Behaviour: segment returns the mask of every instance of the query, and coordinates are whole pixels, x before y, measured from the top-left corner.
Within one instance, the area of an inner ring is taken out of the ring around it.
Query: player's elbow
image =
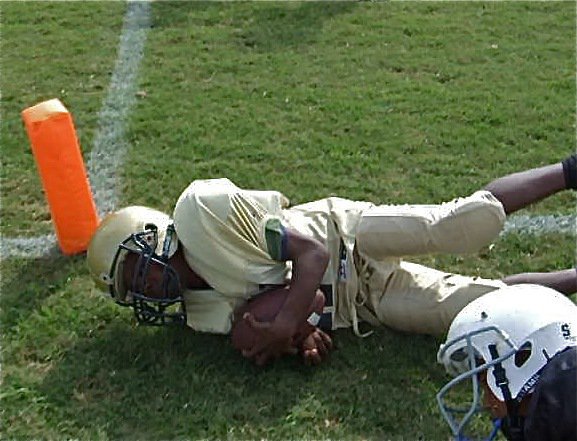
[[[329,252],[326,246],[317,240],[311,238],[306,241],[306,245],[302,249],[302,253],[300,256],[300,264],[301,268],[321,274],[324,273],[328,265],[330,258]]]
[[[315,241],[315,245],[311,253],[311,258],[315,263],[318,268],[322,268],[323,272],[325,271],[328,265],[330,259],[330,255],[328,250],[326,246],[325,246],[319,242]]]
[[[287,259],[296,262],[298,266],[312,267],[321,269],[324,271],[328,265],[330,257],[327,247],[320,241],[312,237],[304,235],[293,230],[289,230],[287,245]]]

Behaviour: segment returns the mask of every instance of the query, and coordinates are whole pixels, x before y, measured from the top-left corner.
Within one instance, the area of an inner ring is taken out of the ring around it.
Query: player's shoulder
[[[529,439],[548,439],[552,440],[577,439],[577,347],[573,346],[555,355],[544,368],[532,396],[526,422],[525,429]]]
[[[227,178],[214,178],[212,179],[200,179],[192,181],[182,193],[182,196],[187,197],[202,197],[234,193],[241,191],[234,183]]]
[[[545,387],[563,389],[563,379],[565,375],[574,380],[574,383],[577,383],[577,376],[573,375],[573,374],[577,373],[577,346],[571,346],[556,354],[547,364],[544,368],[541,374],[540,380],[538,384],[541,388]]]
[[[240,192],[239,188],[227,178],[220,178],[216,179],[208,179],[196,180],[190,183],[188,187],[181,193],[175,205],[174,214],[175,220],[182,217],[189,219],[201,212],[208,211],[212,212],[218,216],[219,213],[226,215],[230,202],[231,196]]]

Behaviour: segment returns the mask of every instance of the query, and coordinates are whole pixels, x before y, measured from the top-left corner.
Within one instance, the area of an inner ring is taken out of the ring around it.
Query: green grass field
[[[151,2],[149,24],[136,23],[146,40],[127,114],[115,109],[127,100],[111,92],[127,5],[123,2],[0,2],[1,180],[1,240],[38,237],[54,231],[20,113],[24,108],[50,98],[59,98],[72,113],[86,162],[109,125],[100,123],[103,108],[111,111],[120,124],[112,147],[127,150],[114,170],[120,204],[144,204],[170,212],[180,192],[192,179],[227,176],[241,187],[281,190],[294,204],[330,195],[383,203],[436,203],[470,193],[499,175],[560,160],[575,150],[575,3],[569,2]],[[336,349],[327,363],[314,369],[302,366],[297,359],[285,359],[262,370],[250,365],[231,349],[225,337],[197,334],[185,329],[135,328],[130,312],[119,308],[93,288],[83,256],[28,256],[23,254],[1,260],[2,381],[0,439],[159,440],[225,439],[230,440],[448,440],[450,434],[435,404],[435,392],[448,380],[435,358],[439,340],[380,329],[364,340],[343,329],[335,333]],[[491,249],[473,256],[424,256],[417,261],[445,270],[494,278],[519,271],[544,271],[575,266],[575,235],[538,231],[534,234],[512,233],[500,237]],[[566,192],[523,211],[524,216],[574,215],[575,195]]]

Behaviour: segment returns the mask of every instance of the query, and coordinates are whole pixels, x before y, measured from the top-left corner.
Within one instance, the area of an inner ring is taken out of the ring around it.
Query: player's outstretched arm
[[[536,284],[552,288],[566,295],[570,295],[577,292],[577,269],[575,268],[568,269],[550,272],[533,272],[521,273],[507,276],[502,279],[507,285],[525,284],[524,283]]]

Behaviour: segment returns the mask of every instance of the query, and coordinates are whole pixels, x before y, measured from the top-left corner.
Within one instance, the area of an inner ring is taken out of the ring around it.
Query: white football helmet
[[[445,344],[441,345],[437,355],[438,360],[453,378],[437,393],[437,400],[442,413],[456,438],[461,440],[463,430],[474,414],[480,410],[480,392],[478,376],[481,372],[486,371],[486,379],[488,386],[497,399],[505,403],[510,414],[524,397],[531,392],[538,381],[541,370],[555,355],[567,347],[577,345],[577,306],[568,298],[552,289],[536,285],[523,284],[505,287],[486,294],[470,303],[457,314],[450,327]],[[472,380],[473,398],[470,407],[456,408],[445,403],[446,394],[460,382]],[[461,419],[456,418],[456,414],[465,414]]]
[[[91,240],[87,252],[87,263],[97,286],[102,290],[107,291],[118,304],[133,307],[138,323],[160,325],[176,322],[180,324],[184,319],[184,313],[168,310],[169,306],[179,303],[183,307],[182,297],[172,294],[181,288],[176,271],[167,263],[177,250],[178,242],[171,218],[163,212],[142,206],[129,206],[105,216]],[[126,256],[131,252],[138,254],[139,258],[135,266],[132,286],[143,286],[151,263],[160,264],[164,269],[163,280],[164,292],[162,298],[152,298],[126,288],[123,276],[123,268]]]

